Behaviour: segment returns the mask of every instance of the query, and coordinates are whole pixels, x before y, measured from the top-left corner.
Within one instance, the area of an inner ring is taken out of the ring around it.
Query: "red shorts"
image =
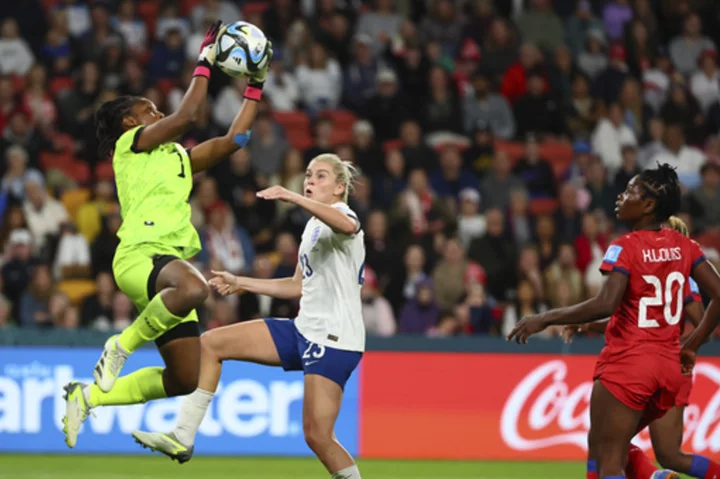
[[[628,407],[643,412],[642,423],[646,425],[662,416],[673,407],[687,404],[692,384],[691,378],[682,375],[679,359],[672,359],[672,356],[655,354],[637,347],[636,349],[618,354],[610,354],[604,351],[596,365],[594,379],[598,380],[609,390],[612,395]]]

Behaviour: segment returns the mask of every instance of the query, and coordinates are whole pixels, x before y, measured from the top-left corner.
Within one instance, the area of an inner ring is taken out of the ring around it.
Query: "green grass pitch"
[[[166,479],[313,479],[330,477],[316,459],[199,457],[183,465],[179,465],[162,456],[153,457],[149,456],[55,455],[0,455],[0,479],[7,479]],[[584,463],[574,462],[470,462],[362,460],[359,464],[363,479],[553,479],[582,479],[585,473]]]

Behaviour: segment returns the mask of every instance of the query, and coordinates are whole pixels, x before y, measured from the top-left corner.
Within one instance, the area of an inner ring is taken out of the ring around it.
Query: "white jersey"
[[[313,216],[308,222],[304,230],[299,250],[299,262],[302,274],[302,294],[299,313],[295,323],[298,330],[310,342],[342,350],[357,351],[365,351],[365,329],[362,316],[361,287],[364,277],[365,250],[362,229],[350,236],[335,232],[327,225]],[[344,203],[334,203],[333,206],[356,220],[358,216]]]

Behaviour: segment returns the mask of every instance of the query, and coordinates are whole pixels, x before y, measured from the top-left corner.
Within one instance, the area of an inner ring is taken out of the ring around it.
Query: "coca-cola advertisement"
[[[362,456],[391,458],[584,460],[586,453],[589,424],[589,401],[596,357],[583,355],[427,353],[372,352],[363,359],[360,406],[360,452]],[[685,415],[684,451],[720,459],[720,358],[706,357],[698,360],[693,391]],[[651,452],[649,435],[644,431],[633,440],[638,445]]]

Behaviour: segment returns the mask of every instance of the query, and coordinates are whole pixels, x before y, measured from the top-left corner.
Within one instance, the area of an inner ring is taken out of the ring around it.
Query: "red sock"
[[[598,479],[597,469],[596,462],[595,460],[588,460],[587,463],[586,475],[586,479]]]
[[[625,471],[628,479],[650,479],[654,472],[658,470],[654,463],[648,458],[640,448],[632,444],[629,446],[628,461]]]

